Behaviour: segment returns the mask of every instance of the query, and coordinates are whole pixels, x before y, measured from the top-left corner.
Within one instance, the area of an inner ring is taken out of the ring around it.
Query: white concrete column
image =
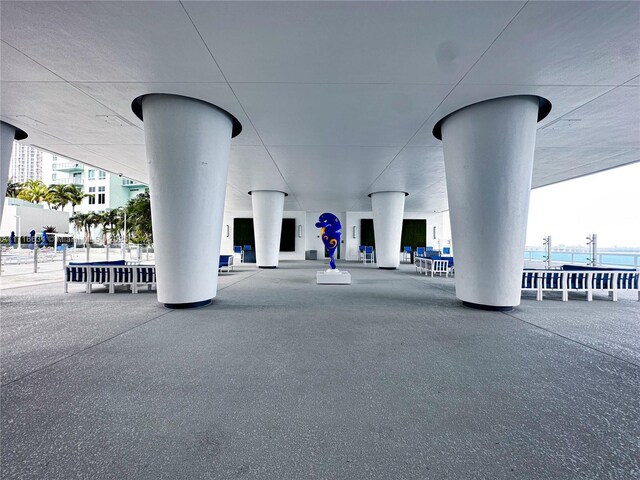
[[[549,102],[536,96],[525,95],[493,99],[468,106],[451,114],[440,121],[434,129],[434,136],[443,140],[445,165],[453,244],[455,248],[455,274],[456,294],[467,306],[493,310],[509,310],[520,304],[523,262],[536,133],[536,122],[547,114],[551,107]]]
[[[221,235],[231,138],[239,133],[241,127],[235,118],[228,113],[206,102],[182,96],[162,94],[148,94],[135,100],[132,107],[139,117],[144,117],[145,142],[149,169],[150,192],[156,265],[158,300],[170,308],[188,308],[206,305],[216,296]]]
[[[400,258],[401,239],[403,220],[405,199],[406,193],[395,191],[383,191],[370,194],[372,206],[375,241],[375,256],[378,267],[382,269],[398,269]]]
[[[21,140],[28,137],[24,131],[5,122],[0,121],[0,223],[2,218],[4,203],[8,181],[9,172],[14,140]]]
[[[249,192],[252,197],[253,218],[255,242],[256,261],[258,268],[275,268],[278,266],[284,202],[285,192],[266,190],[256,190]]]

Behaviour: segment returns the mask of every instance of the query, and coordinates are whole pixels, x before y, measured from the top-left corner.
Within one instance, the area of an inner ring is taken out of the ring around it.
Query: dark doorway
[[[255,250],[255,240],[253,218],[234,218],[233,242],[234,246],[240,246],[251,245],[252,250]],[[280,249],[281,252],[291,252],[295,251],[295,218],[284,218],[282,222],[281,232]]]
[[[234,246],[240,246],[251,245],[251,249],[255,249],[255,238],[254,233],[253,218],[235,218],[234,221],[233,240]]]
[[[374,232],[373,219],[361,219],[361,225],[360,229],[361,233],[361,245],[366,246],[373,246],[375,249],[375,236]]]
[[[403,222],[402,236],[400,248],[402,252],[405,246],[411,246],[413,251],[415,251],[417,247],[426,247],[427,224],[425,219],[415,219],[417,220],[409,219],[410,220],[405,219]]]
[[[426,247],[427,224],[426,219],[405,219],[403,222],[400,251],[404,250],[404,246],[411,246],[414,251],[418,247]],[[374,230],[373,219],[361,219],[361,245],[366,246],[373,246],[375,249],[375,234]]]
[[[280,245],[280,252],[295,252],[295,233],[296,224],[295,218],[284,218],[282,222],[281,236]]]

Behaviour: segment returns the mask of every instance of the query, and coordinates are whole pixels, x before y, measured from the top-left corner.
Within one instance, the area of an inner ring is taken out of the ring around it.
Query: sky
[[[598,237],[598,247],[637,247],[640,251],[640,162],[591,175],[535,189],[531,193],[526,246],[542,246],[543,236],[552,235],[552,245],[586,245],[586,236],[595,233]]]

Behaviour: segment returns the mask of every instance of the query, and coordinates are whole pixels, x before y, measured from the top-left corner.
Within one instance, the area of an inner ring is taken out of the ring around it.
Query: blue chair
[[[443,250],[443,254],[447,255],[450,254],[450,247],[444,247]]]
[[[416,254],[416,256],[423,257],[424,257],[425,253],[425,247],[417,247]]]
[[[427,246],[426,249],[426,251],[433,251],[433,247],[431,246]]]
[[[240,262],[242,262],[243,258],[243,251],[242,246],[233,246],[233,250],[234,254],[239,254],[240,258]]]
[[[411,246],[404,246],[403,253],[403,261],[410,262],[411,262],[411,255],[412,251],[413,251]]]
[[[360,245],[358,251],[358,260],[363,260],[364,258],[365,247],[364,245]]]
[[[374,263],[375,261],[375,254],[373,246],[366,246],[365,249],[363,263]]]

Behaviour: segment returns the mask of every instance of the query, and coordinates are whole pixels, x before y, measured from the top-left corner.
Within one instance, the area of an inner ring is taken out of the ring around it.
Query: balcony
[[[80,187],[84,186],[84,180],[80,177],[69,177],[65,178],[58,178],[52,181],[51,183],[55,185],[74,185]]]
[[[122,181],[122,186],[128,188],[138,188],[147,187],[147,184],[141,182],[136,180],[124,179]]]
[[[84,172],[84,165],[76,162],[64,162],[60,163],[53,164],[55,165],[54,170],[62,172],[74,173],[79,172]]]

